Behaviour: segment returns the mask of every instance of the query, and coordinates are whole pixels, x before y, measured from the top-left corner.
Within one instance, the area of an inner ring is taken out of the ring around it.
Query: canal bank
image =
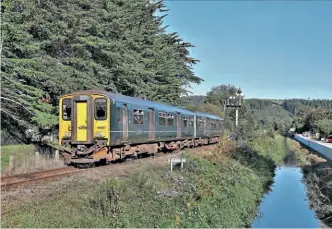
[[[320,154],[307,148],[299,143],[293,140],[289,139],[288,142],[290,142],[291,149],[297,154],[300,159],[300,163],[303,170],[304,176],[304,180],[307,186],[310,203],[311,207],[315,209],[317,217],[320,219],[323,224],[322,226],[332,228],[332,161],[325,157],[323,158],[318,156]]]

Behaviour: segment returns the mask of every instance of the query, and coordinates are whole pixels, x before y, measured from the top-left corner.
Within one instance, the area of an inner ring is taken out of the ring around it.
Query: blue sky
[[[183,39],[197,46],[190,50],[192,56],[202,61],[194,67],[194,72],[206,81],[198,85],[192,85],[191,91],[195,94],[205,95],[214,85],[223,84],[232,84],[241,87],[247,98],[327,98],[332,99],[332,1],[212,1],[185,1],[169,0],[164,2],[169,10],[164,22],[169,26],[168,30],[178,32]]]

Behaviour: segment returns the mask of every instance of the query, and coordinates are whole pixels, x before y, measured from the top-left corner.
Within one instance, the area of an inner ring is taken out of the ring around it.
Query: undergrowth
[[[257,152],[262,156],[266,158],[270,159],[279,165],[282,164],[284,156],[285,156],[285,149],[286,145],[285,144],[284,139],[285,138],[280,135],[268,135],[264,134],[257,137],[257,138],[250,142],[248,144],[251,149]]]

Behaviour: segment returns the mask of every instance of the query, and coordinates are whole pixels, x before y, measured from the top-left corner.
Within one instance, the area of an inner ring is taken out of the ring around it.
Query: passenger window
[[[199,126],[200,128],[204,128],[204,123],[202,119],[199,119]]]
[[[173,126],[174,122],[174,115],[170,114],[168,114],[167,117],[167,125],[169,126]]]
[[[116,112],[117,122],[120,123],[121,121],[121,117],[122,119],[121,114],[121,108],[119,107],[116,108]]]
[[[95,119],[98,120],[106,120],[107,116],[107,100],[104,98],[99,98],[95,99]]]
[[[188,125],[187,117],[184,117],[183,120],[183,126],[185,127],[189,126]]]
[[[166,124],[166,114],[159,112],[158,117],[159,126],[160,125],[165,126]]]
[[[144,114],[143,110],[135,109],[133,109],[133,123],[136,124],[142,125],[144,122]]]
[[[71,120],[71,99],[67,98],[65,99],[63,99],[62,104],[62,119],[68,121],[66,120]]]

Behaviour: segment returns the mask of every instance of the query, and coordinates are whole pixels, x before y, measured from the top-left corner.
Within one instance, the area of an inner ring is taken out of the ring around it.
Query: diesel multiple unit
[[[141,154],[153,154],[162,151],[170,151],[202,145],[210,144],[218,142],[223,130],[223,119],[215,115],[204,113],[194,112],[177,107],[109,92],[96,90],[87,90],[64,95],[60,98],[59,139],[67,154],[68,163],[75,164],[83,164],[99,162],[108,163],[116,160],[123,159]]]

